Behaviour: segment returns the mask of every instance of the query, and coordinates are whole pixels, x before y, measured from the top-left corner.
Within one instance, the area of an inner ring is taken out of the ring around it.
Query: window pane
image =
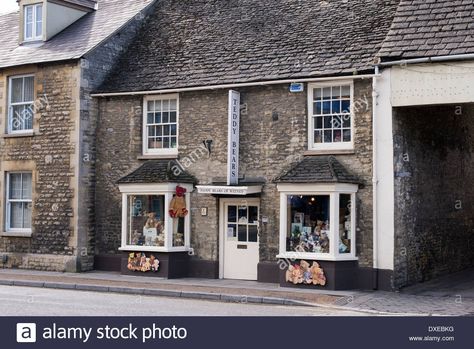
[[[185,244],[184,240],[185,224],[185,219],[184,217],[180,217],[178,218],[174,218],[172,219],[173,227],[173,231],[172,246],[177,247],[183,247]]]
[[[237,222],[237,207],[235,206],[228,206],[228,222]]]
[[[343,100],[342,103],[342,112],[346,113],[350,113],[350,101],[348,100]]]
[[[24,90],[23,101],[26,102],[33,102],[34,100],[34,79],[31,75],[31,77],[25,77],[24,80]]]
[[[169,100],[163,100],[162,103],[162,111],[165,112],[169,112],[169,107],[170,105]]]
[[[30,229],[31,227],[31,214],[32,204],[28,202],[24,202],[26,203],[23,203],[23,228],[26,229]]]
[[[127,201],[128,205],[127,209],[128,213],[127,226],[127,244],[137,246],[164,246],[164,222],[165,214],[164,210],[165,204],[164,199],[164,195],[129,195]]]
[[[177,109],[177,101],[176,99],[172,99],[171,101],[170,99],[170,111],[176,111]]]
[[[323,101],[322,110],[322,114],[330,114],[331,112],[331,102],[329,101],[325,101],[324,103]]]
[[[13,229],[19,229],[23,228],[23,207],[24,203],[20,202],[13,202],[11,203],[10,204],[10,228]]]
[[[332,131],[330,130],[325,130],[324,133],[324,143],[331,143],[332,141]]]
[[[332,128],[332,116],[324,116],[324,128],[328,129]]]
[[[160,112],[156,112],[154,117],[154,123],[157,124],[161,124],[162,122],[162,113]]]
[[[251,242],[257,242],[258,240],[258,227],[255,225],[249,225],[248,228],[248,241]]]
[[[322,114],[322,104],[321,102],[318,102],[314,103],[314,113],[315,115],[319,115]]]
[[[256,206],[249,206],[248,211],[249,209],[249,213],[248,222],[252,224],[257,224],[258,222],[258,207]]]
[[[337,115],[332,117],[331,126],[333,128],[335,128],[340,129],[342,126],[342,121],[340,116]]]
[[[22,197],[22,181],[21,177],[23,175],[20,173],[11,173],[9,176],[9,199],[21,199]]]
[[[332,87],[332,98],[335,99],[339,99],[340,97],[341,91],[341,87],[339,86],[334,86],[336,87]]]
[[[168,120],[172,123],[175,123],[177,120],[177,113],[175,112],[170,112],[170,120]]]
[[[33,35],[33,7],[31,6],[26,6],[25,9],[25,39],[31,39]]]
[[[343,141],[346,142],[350,142],[351,140],[351,130],[349,129],[344,129],[343,132]]]
[[[147,104],[147,111],[149,112],[153,112],[155,109],[155,101],[151,100],[153,101],[148,101]]]
[[[247,206],[239,206],[238,209],[238,222],[241,223],[248,223],[247,208]]]
[[[175,137],[171,137],[171,143],[170,148],[176,148],[177,146],[177,138]]]
[[[10,89],[11,87],[11,102],[14,103],[22,102],[23,100],[23,78],[13,78],[15,79],[11,79],[11,84]]]
[[[316,117],[315,120],[315,128],[318,129],[322,129],[323,127],[323,118],[321,117]]]
[[[317,130],[316,132],[315,130],[314,137],[314,143],[322,143],[322,131]]]
[[[351,195],[349,194],[340,194],[339,217],[339,238],[340,236],[338,251],[342,254],[351,252],[352,226],[351,217],[352,219],[351,212],[352,208]]]
[[[343,123],[343,127],[347,128],[350,127],[351,127],[351,118],[350,114],[344,114],[342,117]]]
[[[333,101],[332,104],[332,113],[335,114],[339,114],[341,111],[341,102],[339,101]]]
[[[247,242],[247,225],[238,225],[238,241],[241,242]]]
[[[162,123],[168,123],[169,121],[169,112],[163,112],[162,115]]]
[[[172,125],[170,127],[170,135],[175,136],[176,136],[177,132],[177,128],[176,124]]]
[[[237,237],[237,225],[235,224],[228,224],[227,231],[227,238],[229,239],[233,239]]]
[[[156,136],[156,127],[154,126],[149,126],[148,129],[148,135],[149,137],[153,137]]]
[[[341,97],[344,98],[350,98],[350,86],[348,85],[344,85],[346,86],[342,86],[341,91]]]
[[[320,88],[315,88],[314,91],[314,100],[320,100],[322,97],[322,89]]]
[[[329,253],[330,209],[330,195],[308,195],[304,196],[296,195],[288,196],[287,203],[288,212],[287,231],[287,239],[286,243],[287,251],[294,252],[302,252]]]
[[[323,99],[331,99],[331,87],[328,87],[323,89]]]
[[[170,138],[168,137],[163,137],[163,145],[162,147],[166,149],[170,148]]]
[[[32,174],[30,173],[23,173],[22,176],[22,199],[32,200]]]
[[[153,124],[154,122],[154,114],[152,113],[148,113],[147,116],[147,124]]]
[[[333,142],[341,142],[342,140],[342,131],[340,130],[334,130],[333,133]]]
[[[37,6],[36,7],[36,37],[38,37],[42,35],[42,7],[43,6],[39,5]]]

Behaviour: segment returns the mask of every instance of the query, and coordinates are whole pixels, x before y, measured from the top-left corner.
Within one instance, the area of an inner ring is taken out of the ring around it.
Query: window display
[[[164,234],[164,205],[165,195],[129,195],[128,198],[129,211],[128,232],[127,244],[134,246],[164,246],[165,239]]]
[[[188,208],[190,203],[190,198],[186,193],[192,190],[192,185],[158,184],[153,186],[146,185],[145,187],[139,185],[121,186],[123,198],[122,225],[122,243],[121,250],[128,251],[151,252],[155,251],[164,252],[181,252],[189,249],[189,240],[190,220]]]
[[[351,195],[345,194],[340,194],[339,205],[339,253],[342,254],[351,252],[352,221],[351,208]]]
[[[312,195],[308,196],[298,195],[290,195],[288,198],[288,218],[287,241],[287,251],[292,252],[303,252],[330,253],[330,214],[329,210],[330,195]]]

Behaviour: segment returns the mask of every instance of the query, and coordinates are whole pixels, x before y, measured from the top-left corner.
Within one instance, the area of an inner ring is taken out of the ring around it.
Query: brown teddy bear
[[[295,284],[299,284],[303,282],[303,271],[301,267],[299,265],[295,264],[296,265],[290,265],[286,273],[286,281]]]
[[[155,215],[156,215],[155,212],[150,212],[146,214],[148,218],[147,219],[144,227],[147,229],[154,228],[156,228],[159,223],[159,221],[157,221]]]
[[[314,261],[310,269],[310,271],[312,275],[312,282],[314,285],[318,285],[325,286],[326,282],[326,278],[323,270],[316,261]]]
[[[183,195],[186,193],[186,189],[182,187],[178,186],[176,188],[176,194],[171,201],[169,211],[170,217],[175,218],[179,218],[184,217],[188,214],[188,210],[186,208],[185,196]]]

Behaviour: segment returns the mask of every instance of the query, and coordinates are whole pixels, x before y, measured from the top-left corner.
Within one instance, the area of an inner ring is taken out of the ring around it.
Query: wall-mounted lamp
[[[204,146],[207,150],[210,157],[212,150],[212,146],[213,140],[204,140],[203,143]]]

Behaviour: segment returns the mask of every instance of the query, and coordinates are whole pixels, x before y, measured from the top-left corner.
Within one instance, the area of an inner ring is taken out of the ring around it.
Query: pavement
[[[437,280],[398,292],[368,291],[338,291],[286,288],[278,285],[250,281],[232,280],[197,279],[189,278],[173,280],[142,276],[126,276],[119,273],[94,271],[85,273],[64,273],[11,269],[0,269],[0,285],[95,292],[188,299],[231,303],[315,307],[328,309],[352,311],[377,315],[428,316],[463,316],[474,315],[474,296],[471,271],[454,274],[446,280]]]

